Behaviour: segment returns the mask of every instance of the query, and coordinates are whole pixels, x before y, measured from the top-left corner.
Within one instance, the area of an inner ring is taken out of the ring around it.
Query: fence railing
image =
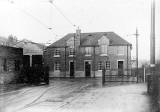
[[[139,68],[137,73],[137,69],[113,69],[107,70],[103,69],[102,76],[102,83],[107,82],[146,82],[147,78],[146,74],[148,74],[148,68],[147,68],[141,67],[143,68]]]

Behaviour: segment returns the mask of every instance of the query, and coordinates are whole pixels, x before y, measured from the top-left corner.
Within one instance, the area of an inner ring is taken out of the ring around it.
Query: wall
[[[116,74],[117,74],[117,61],[120,60],[124,60],[124,62],[125,76],[127,73],[127,46],[124,46],[124,55],[117,55],[118,46],[108,46],[108,57],[106,56],[100,56],[100,49],[99,47],[95,47],[95,58],[93,54],[91,55],[93,56],[85,56],[85,51],[84,47],[77,47],[76,50],[76,57],[69,57],[69,50],[70,49],[66,48],[66,61],[65,58],[65,48],[59,48],[61,52],[60,51],[61,56],[59,57],[54,57],[54,52],[56,48],[47,48],[47,49],[44,53],[44,64],[49,66],[50,70],[50,76],[53,77],[60,77],[58,76],[64,77],[66,74],[66,77],[69,77],[69,61],[74,60],[76,61],[76,66],[75,64],[76,69],[75,76],[78,77],[84,77],[84,60],[91,60],[92,62],[91,68],[92,72],[92,74],[91,76],[93,77],[95,72],[95,76],[101,76],[101,71],[98,71],[98,62],[100,61],[104,62],[108,60],[110,60],[111,64],[111,68],[114,69],[116,69],[111,73]],[[131,60],[130,55],[131,57],[130,50],[130,46],[128,46],[128,69],[129,69],[128,73],[130,76],[131,72]],[[61,72],[57,71],[54,71],[54,62],[60,62],[61,70]],[[65,73],[65,69],[66,67],[66,72]],[[92,47],[92,51],[94,51],[93,49]],[[65,65],[66,62],[66,66]]]
[[[17,60],[19,64],[17,65],[16,66],[19,67],[21,66],[22,62],[23,53],[23,49],[19,48],[16,48],[4,46],[0,46],[0,84],[10,83],[15,81],[18,77],[19,70],[16,68],[15,67],[15,65]]]

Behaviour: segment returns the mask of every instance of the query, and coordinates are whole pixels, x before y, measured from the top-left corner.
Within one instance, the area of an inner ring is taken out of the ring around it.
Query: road
[[[51,80],[51,81],[50,85],[46,86],[47,85],[41,86],[31,87],[27,87],[11,92],[3,94],[0,94],[0,112],[54,112],[108,112],[150,112],[150,102],[149,98],[146,93],[146,86],[145,84],[121,83],[113,83],[107,84],[104,86],[101,85],[101,81],[98,79],[85,79],[81,78],[83,79],[57,79]]]

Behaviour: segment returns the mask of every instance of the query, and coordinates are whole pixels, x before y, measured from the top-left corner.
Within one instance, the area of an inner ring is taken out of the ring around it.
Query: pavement
[[[138,83],[106,83],[105,86],[102,86],[101,81],[101,79],[90,79],[80,78],[78,79],[53,79],[51,80],[49,85],[38,86],[21,88],[17,90],[8,92],[1,94],[0,95],[0,112],[136,112],[151,112],[151,102],[149,97],[146,92],[147,90],[146,84],[142,83],[136,84]]]

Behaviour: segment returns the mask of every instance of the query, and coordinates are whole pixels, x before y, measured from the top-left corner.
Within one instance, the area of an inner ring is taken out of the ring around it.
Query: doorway
[[[123,74],[124,62],[125,61],[118,61],[118,74],[119,76],[123,76],[124,72]]]
[[[91,61],[85,61],[85,76],[87,77],[91,77]]]
[[[70,61],[70,77],[74,77],[74,62],[72,61]]]

